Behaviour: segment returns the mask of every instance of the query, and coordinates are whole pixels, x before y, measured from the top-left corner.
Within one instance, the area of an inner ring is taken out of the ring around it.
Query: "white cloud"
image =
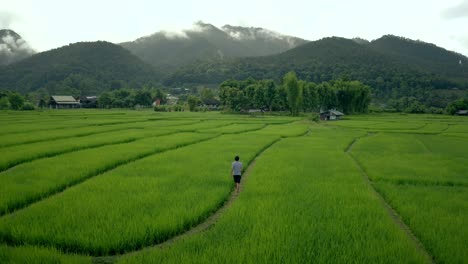
[[[463,1],[458,4],[458,5],[450,7],[441,12],[441,16],[446,19],[447,19],[468,18],[468,0],[463,0]]]
[[[8,11],[4,11],[0,10],[0,29],[9,29],[13,22],[19,20],[19,16],[14,13]]]
[[[161,31],[162,35],[163,33],[165,37],[169,39],[185,38],[189,38],[188,37],[185,31]]]
[[[0,39],[0,65],[8,64],[13,62],[27,57],[35,53],[35,52],[22,38],[16,39],[9,34]]]

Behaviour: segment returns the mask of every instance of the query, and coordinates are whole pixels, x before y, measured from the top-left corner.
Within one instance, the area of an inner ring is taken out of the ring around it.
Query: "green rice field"
[[[231,115],[214,112],[178,113],[120,110],[58,110],[60,111],[0,112],[0,263],[468,263],[468,119],[464,117],[388,114],[346,116],[342,121],[314,122],[305,117]],[[238,154],[244,165],[241,189],[237,194],[230,172],[231,163]]]

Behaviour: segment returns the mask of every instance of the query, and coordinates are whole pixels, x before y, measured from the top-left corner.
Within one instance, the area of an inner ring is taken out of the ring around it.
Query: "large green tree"
[[[10,101],[10,106],[13,110],[17,110],[21,109],[24,104],[24,99],[20,94],[12,92],[8,97],[9,103]]]
[[[293,72],[289,72],[284,76],[283,80],[283,84],[285,88],[286,89],[288,102],[291,114],[296,116],[297,115],[298,115],[301,107],[302,95],[301,87],[299,84],[296,74]]]

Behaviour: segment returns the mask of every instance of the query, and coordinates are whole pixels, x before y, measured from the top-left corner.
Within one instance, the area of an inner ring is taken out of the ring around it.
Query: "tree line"
[[[148,107],[152,105],[154,101],[159,100],[161,104],[165,104],[167,100],[166,95],[161,89],[141,89],[137,90],[133,89],[122,88],[120,89],[108,92],[103,92],[98,98],[97,104],[99,108],[132,108],[136,106]]]
[[[335,80],[321,83],[310,82],[298,79],[294,72],[290,72],[285,74],[281,83],[276,83],[272,80],[257,80],[250,78],[243,80],[228,80],[221,83],[219,93],[221,105],[228,110],[235,111],[240,111],[250,109],[259,109],[271,111],[288,111],[293,115],[297,115],[301,112],[317,112],[321,110],[326,110],[334,108],[342,111],[347,114],[367,112],[371,99],[371,88],[358,81]]]

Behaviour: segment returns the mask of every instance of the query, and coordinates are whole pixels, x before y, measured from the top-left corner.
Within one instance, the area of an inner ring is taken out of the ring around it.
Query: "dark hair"
[[[239,156],[235,156],[234,160],[235,158],[235,161],[239,161]]]

